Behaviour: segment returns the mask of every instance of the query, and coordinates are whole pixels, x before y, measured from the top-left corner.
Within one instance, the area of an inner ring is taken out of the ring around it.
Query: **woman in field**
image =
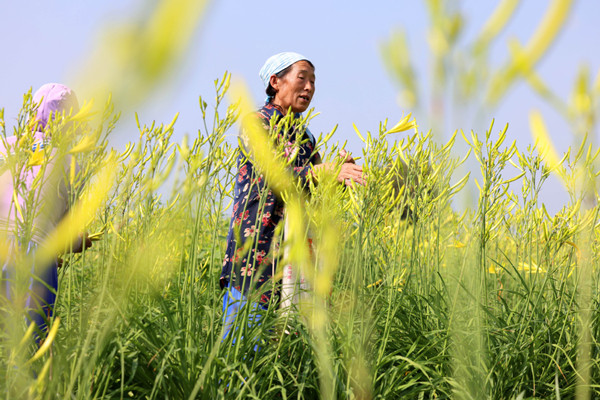
[[[284,202],[269,187],[260,171],[256,170],[246,149],[244,128],[242,128],[238,161],[238,174],[235,182],[233,211],[227,241],[227,246],[220,281],[222,288],[227,288],[228,294],[224,297],[225,337],[239,309],[249,297],[254,312],[258,307],[266,309],[276,288],[272,278],[277,268],[278,252],[274,239],[275,229],[282,220],[284,213]],[[321,157],[317,151],[315,138],[306,127],[298,123],[283,127],[276,125],[289,113],[294,113],[297,122],[300,114],[308,109],[315,92],[315,68],[308,59],[297,53],[287,52],[274,55],[268,59],[259,73],[268,97],[264,106],[251,117],[259,120],[266,132],[276,133],[276,140],[283,148],[283,155],[290,163],[290,172],[304,187],[315,178],[315,171],[319,168],[334,169],[335,163],[321,163]],[[337,178],[339,182],[349,185],[353,182],[364,184],[361,166],[355,164],[351,157],[342,151],[343,164]]]
[[[33,96],[33,102],[37,106],[36,115],[31,124],[31,131],[20,136],[0,137],[0,245],[5,251],[0,251],[0,263],[2,274],[0,291],[3,302],[8,300],[7,306],[26,310],[29,320],[35,322],[39,332],[45,331],[47,321],[51,318],[58,288],[57,258],[49,260],[42,266],[35,256],[37,248],[53,230],[68,210],[71,189],[64,179],[69,176],[69,163],[65,154],[58,156],[52,146],[47,130],[50,120],[62,114],[76,113],[79,109],[78,101],[73,91],[63,85],[53,83],[42,86]],[[73,246],[74,252],[82,251],[82,242],[80,238]],[[88,248],[91,242],[86,239],[85,244]],[[36,334],[36,341],[41,337]]]

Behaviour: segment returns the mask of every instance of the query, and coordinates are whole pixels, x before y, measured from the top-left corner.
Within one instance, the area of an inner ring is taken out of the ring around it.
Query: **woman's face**
[[[306,61],[302,60],[293,64],[291,70],[281,78],[276,77],[274,74],[270,79],[271,86],[275,89],[276,93],[273,103],[282,107],[286,112],[290,107],[294,113],[300,113],[305,111],[309,106],[315,91],[315,77],[314,68]]]

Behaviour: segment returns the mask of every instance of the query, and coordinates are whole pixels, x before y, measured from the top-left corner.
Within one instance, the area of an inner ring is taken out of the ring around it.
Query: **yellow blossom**
[[[96,140],[92,135],[84,135],[80,141],[69,151],[69,154],[73,154],[77,153],[88,152],[94,149],[95,148]]]
[[[386,132],[386,134],[390,134],[397,133],[413,129],[414,129],[416,133],[418,126],[415,119],[410,120],[411,116],[411,113],[410,113],[400,121],[393,127]]]
[[[447,247],[462,248],[466,246],[464,243],[463,243],[457,240],[455,240]]]

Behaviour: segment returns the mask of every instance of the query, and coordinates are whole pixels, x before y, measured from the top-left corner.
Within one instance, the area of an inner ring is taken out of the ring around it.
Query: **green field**
[[[87,187],[79,202],[92,211],[72,223],[99,234],[100,240],[81,255],[67,255],[59,272],[60,289],[48,347],[37,354],[21,310],[4,302],[2,339],[0,343],[0,392],[7,398],[275,398],[355,398],[359,399],[426,398],[586,398],[599,396],[598,311],[598,209],[592,184],[594,153],[584,146],[550,168],[534,149],[522,151],[504,141],[505,128],[497,127],[470,135],[459,133],[446,143],[436,143],[429,134],[405,132],[400,140],[383,123],[378,133],[362,134],[365,144],[361,157],[368,179],[367,186],[344,189],[327,176],[322,176],[309,199],[289,185],[286,200],[297,217],[292,225],[295,235],[283,244],[293,246],[290,260],[309,276],[315,289],[300,309],[285,313],[273,304],[258,327],[238,318],[237,341],[222,341],[222,293],[218,283],[229,220],[227,211],[236,170],[236,150],[224,138],[233,133],[240,108],[220,106],[229,83],[219,82],[216,112],[193,140],[174,143],[170,138],[176,126],[140,126],[138,139],[122,154],[108,152],[106,138],[115,122],[109,105],[99,129],[91,130],[84,114],[52,124],[56,146],[64,145],[57,131],[79,132],[76,140],[93,137],[93,143],[75,154]],[[551,172],[564,177],[572,202],[552,217],[538,199],[540,189]],[[460,172],[463,162],[475,163],[481,170],[476,208],[459,211],[451,203],[466,181]],[[454,156],[455,139],[469,144],[466,160]],[[26,103],[16,131],[26,132],[31,105]],[[312,233],[316,247],[312,258],[304,244],[307,227]],[[337,153],[337,146],[320,140],[325,159]]]

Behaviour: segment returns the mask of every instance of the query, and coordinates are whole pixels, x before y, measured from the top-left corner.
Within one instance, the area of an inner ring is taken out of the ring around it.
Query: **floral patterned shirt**
[[[227,246],[220,279],[221,288],[231,285],[246,296],[253,292],[261,292],[260,303],[268,303],[273,293],[277,293],[275,283],[271,279],[277,269],[279,237],[275,237],[275,229],[279,224],[283,224],[284,202],[270,189],[263,176],[254,166],[244,144],[244,128],[240,133],[237,177],[235,181],[233,210],[227,240]],[[295,177],[305,186],[312,171],[312,166],[320,161],[320,156],[315,150],[316,143],[314,137],[306,127],[295,123],[288,129],[277,129],[277,123],[283,116],[282,111],[275,105],[268,103],[255,113],[265,129],[275,140],[274,144],[283,150],[285,158],[289,163],[289,168]],[[271,129],[270,123],[273,117],[276,126]]]

